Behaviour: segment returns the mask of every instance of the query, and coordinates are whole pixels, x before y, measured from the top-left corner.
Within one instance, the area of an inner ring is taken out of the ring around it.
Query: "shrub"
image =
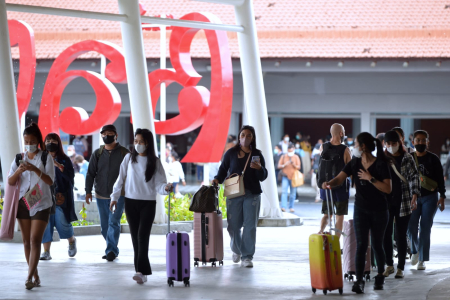
[[[86,209],[83,202],[83,204],[82,208],[79,213],[79,214],[81,217],[82,218],[78,220],[73,222],[72,223],[73,226],[82,226],[93,225],[93,222],[88,222],[86,219],[87,216]]]

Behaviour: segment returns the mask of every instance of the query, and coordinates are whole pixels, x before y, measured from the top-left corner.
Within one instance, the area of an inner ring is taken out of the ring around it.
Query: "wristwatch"
[[[373,185],[377,180],[373,177],[370,179],[370,181]]]

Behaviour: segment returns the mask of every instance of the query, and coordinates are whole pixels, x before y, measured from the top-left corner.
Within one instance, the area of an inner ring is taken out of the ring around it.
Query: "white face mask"
[[[83,163],[78,163],[77,165],[81,168],[83,165]]]
[[[169,157],[168,160],[169,163],[173,162],[173,158],[171,157]]]
[[[289,142],[290,138],[289,137],[285,137],[284,140],[285,142]]]
[[[144,153],[146,151],[147,147],[148,146],[144,145],[136,144],[135,146],[135,150],[140,154]]]
[[[289,152],[287,153],[288,155],[289,156],[291,157],[294,156],[295,153],[293,152]]]
[[[353,150],[353,156],[354,156],[358,158],[360,158],[362,154],[362,152],[358,146],[356,149],[356,146]]]
[[[68,152],[67,150],[67,154],[70,158],[71,157],[76,153],[73,151],[69,150]]]
[[[398,149],[399,151],[399,146],[397,145],[398,146],[394,146],[388,147],[386,148],[389,153],[393,154],[397,153]]]
[[[36,151],[37,149],[37,145],[25,145],[25,151],[31,153],[37,152]]]
[[[296,149],[298,149],[300,148],[300,145],[296,144],[295,148],[296,146]]]

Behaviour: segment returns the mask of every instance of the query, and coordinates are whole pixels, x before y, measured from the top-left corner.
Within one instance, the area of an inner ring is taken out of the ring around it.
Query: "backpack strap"
[[[321,157],[322,155],[322,154],[328,150],[331,144],[330,142],[326,142],[322,144],[322,150]]]
[[[126,147],[120,146],[120,147],[120,151],[123,159],[128,153],[130,152],[125,148]]]
[[[97,161],[98,161],[105,147],[104,145],[101,145],[99,149],[96,150],[96,157]]]

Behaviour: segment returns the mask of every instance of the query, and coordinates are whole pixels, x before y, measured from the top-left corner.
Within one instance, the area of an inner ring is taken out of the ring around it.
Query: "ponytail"
[[[367,150],[371,152],[377,150],[377,158],[378,158],[385,162],[390,162],[391,160],[385,155],[381,141],[378,139],[373,137],[370,133],[366,132],[362,132],[356,138],[360,147],[364,144],[365,145]]]
[[[384,150],[382,144],[380,140],[376,138],[374,138],[374,141],[376,145],[377,153],[377,158],[381,159],[381,160],[386,162],[390,162],[391,159],[386,156],[384,152]]]

